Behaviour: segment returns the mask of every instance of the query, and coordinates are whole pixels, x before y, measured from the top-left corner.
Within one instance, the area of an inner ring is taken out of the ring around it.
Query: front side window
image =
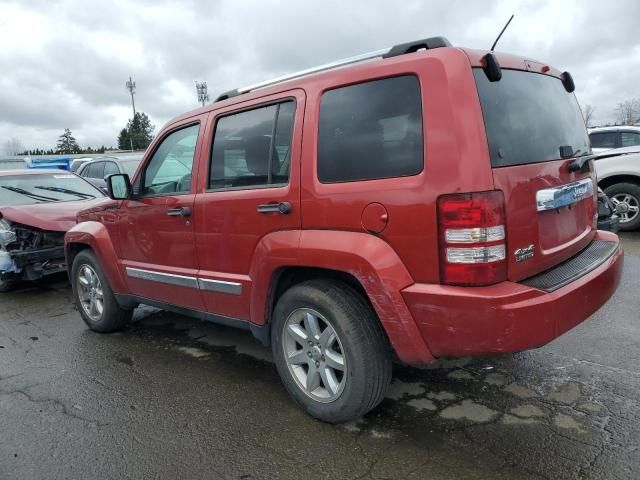
[[[330,183],[408,176],[418,174],[423,169],[423,146],[421,100],[418,79],[414,76],[402,76],[353,85],[328,91],[322,96],[320,109],[318,151],[318,176],[321,182]]]
[[[289,170],[291,158],[291,143],[295,106],[293,100],[281,103],[225,116],[218,120],[215,131],[212,152],[209,189],[234,188],[242,188],[286,184],[289,179]]]
[[[174,132],[166,137],[155,152],[151,160],[145,169],[143,177],[143,186],[142,193],[146,195],[174,194],[187,193],[191,190],[191,175],[199,129],[199,125],[194,125]]]
[[[611,149],[615,148],[616,142],[616,132],[603,132],[599,133],[594,133],[590,134],[590,140],[592,148],[600,148]]]
[[[640,145],[640,133],[630,132],[621,132],[621,141],[622,147],[627,147],[636,146]]]

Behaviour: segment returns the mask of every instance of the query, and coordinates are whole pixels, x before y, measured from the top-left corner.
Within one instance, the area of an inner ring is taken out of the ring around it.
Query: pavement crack
[[[7,395],[18,394],[23,396],[30,402],[38,404],[50,404],[59,407],[59,412],[66,416],[76,419],[96,427],[105,427],[111,425],[108,423],[103,423],[96,420],[89,419],[79,415],[69,409],[65,403],[58,399],[52,398],[37,398],[25,391],[25,389],[19,389],[1,393]]]

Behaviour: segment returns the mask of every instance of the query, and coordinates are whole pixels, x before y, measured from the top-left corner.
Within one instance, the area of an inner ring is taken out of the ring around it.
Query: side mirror
[[[132,190],[131,183],[128,174],[114,174],[109,176],[106,180],[107,186],[107,192],[109,197],[114,200],[125,200],[130,198]]]

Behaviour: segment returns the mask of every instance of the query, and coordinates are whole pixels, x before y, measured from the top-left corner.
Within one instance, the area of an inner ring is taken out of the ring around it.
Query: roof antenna
[[[514,18],[514,14],[513,13],[503,28],[493,44],[490,50],[492,52],[493,52],[496,46],[496,45],[507,28],[513,19]]]

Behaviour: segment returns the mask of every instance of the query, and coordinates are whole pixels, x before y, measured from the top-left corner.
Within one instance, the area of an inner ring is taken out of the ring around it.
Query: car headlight
[[[0,247],[6,247],[17,240],[16,234],[12,227],[10,223],[5,220],[0,219]]]

